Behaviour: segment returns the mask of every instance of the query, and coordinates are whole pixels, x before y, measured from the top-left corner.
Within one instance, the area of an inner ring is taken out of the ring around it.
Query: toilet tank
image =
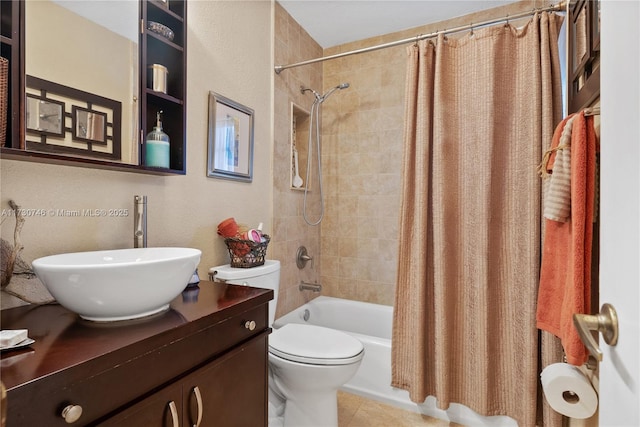
[[[280,260],[265,260],[265,265],[249,268],[235,268],[227,264],[210,268],[209,275],[213,280],[217,280],[232,284],[256,287],[259,288],[270,289],[274,291],[274,297],[269,303],[269,325],[271,326],[275,319],[279,287],[280,271]]]

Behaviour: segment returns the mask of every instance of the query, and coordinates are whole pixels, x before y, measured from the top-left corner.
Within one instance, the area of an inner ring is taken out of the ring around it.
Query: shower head
[[[319,102],[322,102],[331,95],[334,91],[349,88],[349,83],[342,83],[327,91],[321,98],[320,96]]]
[[[303,95],[306,91],[311,91],[314,95],[316,99],[314,102],[321,103],[327,98],[335,91],[345,89],[350,87],[349,83],[342,83],[330,89],[323,95],[321,95],[313,89],[304,87],[305,86],[300,86],[300,90]]]

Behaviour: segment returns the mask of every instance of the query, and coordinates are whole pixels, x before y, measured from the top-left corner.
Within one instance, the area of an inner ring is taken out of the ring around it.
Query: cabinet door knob
[[[203,415],[203,406],[201,394],[198,386],[196,386],[192,389],[192,393],[194,394],[197,404],[197,414],[196,421],[197,422],[193,423],[193,427],[199,427],[201,423]]]
[[[171,414],[173,427],[179,427],[179,419],[175,402],[173,400],[169,402],[169,409]]]
[[[246,329],[252,331],[254,330],[256,326],[256,322],[252,320],[250,321],[246,321],[244,325]]]
[[[67,405],[62,411],[61,416],[64,418],[65,422],[69,424],[74,423],[79,420],[82,414],[82,407],[79,405]]]

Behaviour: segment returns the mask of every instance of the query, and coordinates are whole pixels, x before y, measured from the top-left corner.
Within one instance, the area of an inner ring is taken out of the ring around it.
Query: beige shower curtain
[[[505,24],[477,30],[456,40],[441,36],[435,41],[423,41],[408,48],[400,246],[393,334],[392,366],[393,386],[409,390],[412,400],[422,403],[428,395],[435,396],[441,409],[456,401],[483,415],[508,415],[524,427],[540,424],[538,381],[540,351],[539,336],[535,322],[537,287],[540,261],[541,205],[541,182],[535,171],[543,150],[550,144],[555,125],[561,118],[561,89],[557,40],[562,17],[541,12],[520,30]],[[551,416],[547,426],[560,420]]]

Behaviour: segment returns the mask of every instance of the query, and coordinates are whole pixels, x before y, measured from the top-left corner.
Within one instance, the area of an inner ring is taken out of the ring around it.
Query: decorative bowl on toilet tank
[[[99,321],[115,321],[133,319],[152,315],[168,309],[170,302],[184,290],[197,267],[201,256],[201,250],[188,248],[156,247],[83,252],[54,255],[36,259],[32,264],[36,274],[56,300],[64,307],[76,313],[86,320]]]

